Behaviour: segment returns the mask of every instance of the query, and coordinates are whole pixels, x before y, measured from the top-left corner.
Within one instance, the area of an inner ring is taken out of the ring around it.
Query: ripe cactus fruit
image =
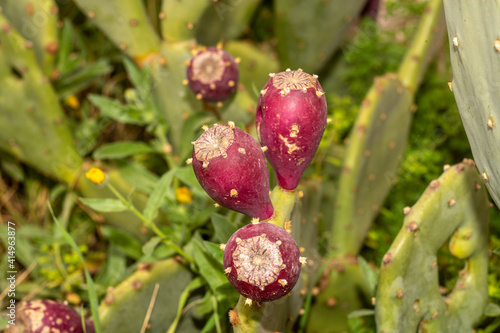
[[[83,333],[82,320],[80,314],[70,306],[50,300],[35,300],[23,304],[18,311],[19,325],[10,325],[6,332],[29,332],[33,333],[52,332],[62,332]],[[86,320],[86,332],[94,332],[94,327],[92,322]]]
[[[301,176],[315,155],[326,126],[327,118],[327,107],[324,93],[316,76],[304,72],[300,69],[293,71],[288,69],[283,72],[270,74],[270,78],[263,88],[257,105],[256,120],[257,131],[261,144],[268,147],[266,155],[277,175],[278,185],[287,190],[294,190],[298,184]]]
[[[226,51],[219,47],[203,48],[197,52],[193,58],[188,62],[187,75],[187,81],[190,87],[196,95],[196,99],[201,99],[213,102],[219,102],[224,100],[233,94],[236,90],[239,79],[239,71],[237,61]]]
[[[269,195],[269,174],[266,160],[261,148],[255,140],[246,132],[236,127],[229,121],[230,125],[216,124],[210,128],[205,127],[206,131],[195,141],[191,160],[196,177],[208,195],[218,203],[230,209],[264,220],[270,218],[274,211]]]
[[[295,285],[300,274],[301,262],[300,251],[293,237],[282,228],[266,222],[248,224],[235,232],[230,238],[224,248],[224,268],[228,279],[238,292],[252,301],[261,302],[271,301],[281,298],[290,292]]]

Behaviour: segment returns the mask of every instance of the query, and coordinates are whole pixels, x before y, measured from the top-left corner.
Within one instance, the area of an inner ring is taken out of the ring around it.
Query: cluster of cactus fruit
[[[102,3],[96,0],[74,0],[87,16],[104,31],[114,43],[140,67],[147,66],[155,83],[152,91],[169,125],[167,147],[180,156],[183,146],[180,133],[186,123],[183,116],[199,109],[200,101],[241,109],[251,107],[255,117],[256,139],[230,121],[203,127],[204,131],[194,143],[189,162],[200,185],[217,204],[247,215],[252,221],[233,233],[221,247],[225,251],[221,260],[226,278],[242,296],[236,308],[230,311],[230,320],[236,331],[256,332],[264,305],[290,294],[300,280],[301,269],[306,260],[290,231],[288,219],[295,200],[295,192],[303,174],[315,155],[327,124],[327,109],[325,95],[317,77],[299,69],[273,73],[261,90],[255,105],[251,103],[240,81],[240,60],[219,46],[195,48],[193,27],[208,19],[202,14],[210,9],[209,2],[190,1],[193,9],[186,12],[186,3],[164,1],[160,17],[165,40],[161,42],[147,21],[147,15],[140,1]],[[444,175],[432,182],[415,206],[406,208],[402,230],[382,260],[374,304],[378,329],[382,332],[427,331],[470,331],[484,311],[487,301],[487,240],[488,204],[484,181],[498,205],[498,168],[488,157],[497,158],[496,122],[495,93],[475,92],[474,87],[497,87],[489,81],[489,66],[480,66],[482,75],[470,75],[485,54],[494,68],[500,49],[498,37],[492,28],[483,34],[463,29],[463,22],[481,22],[486,15],[495,15],[497,8],[489,9],[481,3],[445,0],[454,74],[453,89],[480,167],[481,179],[471,159],[446,169]],[[413,112],[412,102],[441,31],[442,0],[431,0],[422,20],[422,25],[397,74],[388,74],[377,79],[364,100],[347,146],[336,200],[330,252],[333,256],[319,283],[307,276],[307,287],[300,291],[316,296],[315,304],[309,303],[308,331],[343,331],[348,312],[361,308],[359,290],[367,290],[357,259],[364,238],[392,183],[405,147]],[[43,2],[0,1],[0,80],[5,88],[0,93],[0,107],[9,115],[10,127],[0,124],[0,148],[55,179],[76,186],[83,196],[110,196],[78,177],[84,164],[83,159],[76,151],[64,113],[57,101],[57,94],[46,78],[53,73],[57,40],[55,34],[57,8],[51,0],[43,1],[50,9],[49,21],[32,40],[25,40],[16,30],[22,27],[16,17],[33,16]],[[105,331],[121,331],[140,330],[135,304],[147,304],[161,283],[163,291],[156,300],[156,308],[171,308],[172,299],[186,301],[188,292],[202,285],[182,261],[172,257],[163,261],[139,264],[137,270],[117,287],[108,289],[99,309],[99,316]],[[290,19],[277,27],[281,65],[291,65],[298,62],[309,72],[321,67],[339,39],[306,29],[316,28]],[[19,319],[27,332],[55,331],[93,332],[93,323],[65,304],[42,300],[29,302],[18,309]],[[452,293],[443,298],[438,288],[437,250],[449,236],[451,254],[467,263]],[[346,18],[359,13],[365,1],[358,0],[339,7],[343,14],[325,22],[340,33],[348,27]],[[292,17],[298,12],[307,18],[306,2],[275,0],[279,18]],[[115,167],[109,167],[106,174],[94,175],[94,183],[105,182],[121,185],[122,195],[133,187],[124,183]],[[138,232],[141,221],[110,216],[109,220],[144,241],[149,236]],[[149,324],[154,327],[178,321],[181,314],[166,316],[160,311],[152,314]],[[335,1],[315,0],[317,10],[326,14]],[[302,48],[302,30],[321,38],[309,41],[310,47]],[[268,161],[276,175],[277,186],[270,194]],[[141,208],[146,200],[135,194],[131,206]],[[233,24],[227,34],[237,34],[237,25],[228,17],[224,24]],[[236,15],[251,5],[241,3],[231,12]],[[116,13],[130,24],[117,24],[112,18]],[[30,153],[30,143],[26,138],[37,141],[36,154]],[[468,115],[472,106],[480,115]],[[184,23],[169,15],[176,12]],[[30,131],[19,136],[21,126]],[[482,48],[470,47],[476,41]],[[414,275],[423,277],[416,284]]]
[[[261,91],[257,107],[256,124],[258,138],[263,147],[249,134],[235,126],[233,122],[203,127],[205,131],[193,144],[192,158],[187,161],[192,165],[196,177],[203,188],[216,203],[233,210],[246,214],[252,218],[252,223],[237,230],[226,243],[221,246],[224,250],[224,268],[229,281],[247,299],[246,303],[272,301],[287,295],[295,285],[299,277],[301,265],[305,262],[293,237],[280,226],[275,225],[275,211],[269,193],[269,175],[266,156],[276,173],[278,188],[284,191],[295,191],[303,172],[311,162],[317,150],[327,122],[327,109],[325,97],[317,76],[299,70],[288,70],[270,74],[270,78]],[[214,92],[227,86],[227,76],[219,75],[217,80],[212,82]],[[224,51],[207,49],[203,52],[215,53]],[[190,64],[196,66],[197,54]],[[195,93],[200,90],[189,83]],[[188,77],[194,72],[188,67]],[[214,56],[210,53],[207,59]]]

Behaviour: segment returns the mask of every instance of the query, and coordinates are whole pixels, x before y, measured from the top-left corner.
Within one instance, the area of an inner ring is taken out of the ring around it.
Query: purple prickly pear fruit
[[[295,285],[299,277],[302,263],[306,259],[300,257],[300,251],[293,237],[282,228],[266,222],[248,224],[235,232],[230,238],[224,248],[224,256],[223,260],[226,276],[230,282],[238,292],[252,301],[261,302],[276,300],[288,294]]]
[[[302,174],[315,155],[327,123],[327,106],[323,91],[316,75],[311,75],[299,69],[295,71],[287,70],[283,72],[270,74],[271,77],[261,91],[256,114],[256,124],[259,140],[262,145],[267,147],[266,156],[276,172],[278,183],[284,190],[294,190],[297,186]]]
[[[18,316],[19,322],[15,325],[10,325],[6,332],[28,332],[32,333],[53,332],[62,332],[83,333],[82,319],[79,313],[68,305],[50,300],[35,300],[23,304],[18,311]],[[87,320],[86,329],[87,333],[94,332],[94,328],[93,323]]]
[[[216,124],[210,128],[204,127],[205,131],[193,144],[192,163],[195,175],[207,194],[219,204],[228,208],[265,221],[272,216],[274,211],[269,195],[269,174],[266,160],[261,147],[248,133],[234,126],[231,121],[228,125]]]
[[[225,100],[236,91],[239,79],[238,59],[234,59],[230,54],[219,46],[217,47],[204,48],[196,53],[192,59],[188,62],[187,75],[187,81],[190,87],[195,94],[197,99],[201,99],[213,102],[219,102]]]

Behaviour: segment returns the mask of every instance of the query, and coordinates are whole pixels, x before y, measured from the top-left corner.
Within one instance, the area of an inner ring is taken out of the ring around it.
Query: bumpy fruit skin
[[[188,84],[195,94],[197,98],[213,102],[217,102],[225,100],[235,92],[239,81],[239,71],[238,66],[235,60],[229,53],[222,49],[212,47],[210,48],[204,48],[195,55],[189,62],[187,70],[187,74]]]
[[[221,205],[228,208],[265,221],[272,216],[274,211],[269,195],[269,174],[266,159],[259,144],[246,132],[236,127],[228,125],[216,124],[204,132],[193,144],[192,163],[194,172],[200,184],[211,198]]]
[[[223,262],[227,278],[239,293],[253,301],[260,302],[272,301],[287,295],[295,285],[299,277],[301,268],[300,251],[293,237],[282,228],[266,222],[247,224],[235,232],[225,246]]]
[[[278,183],[283,189],[294,190],[297,186],[302,174],[314,157],[326,126],[327,118],[327,108],[325,96],[317,77],[306,73],[300,70],[294,71],[287,71],[269,75],[272,76],[261,91],[260,97],[257,105],[256,120],[257,131],[260,143],[268,148],[266,156],[276,172]]]
[[[83,333],[82,319],[78,312],[71,307],[67,305],[50,300],[35,300],[23,304],[17,311],[17,318],[16,325],[10,325],[6,332],[26,332],[33,333],[56,332],[60,332]],[[94,326],[92,322],[86,321],[87,333],[94,333]]]

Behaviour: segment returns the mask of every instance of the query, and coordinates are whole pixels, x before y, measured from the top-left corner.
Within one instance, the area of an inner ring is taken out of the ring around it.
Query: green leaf
[[[94,210],[98,212],[108,213],[111,212],[122,212],[128,210],[128,208],[123,202],[118,199],[108,198],[85,198],[79,197],[80,201]]]
[[[22,229],[18,229],[18,225],[17,224],[13,227],[16,228],[16,238],[15,242],[16,251],[15,256],[16,254],[16,261],[20,262],[25,268],[31,265],[35,259],[34,254],[36,253],[35,249],[28,239],[24,237],[20,237],[22,234]],[[3,243],[6,249],[8,247],[7,240],[8,231],[8,227],[7,223],[0,227],[0,237],[1,243]]]
[[[500,306],[494,303],[488,303],[485,310],[484,315],[488,317],[499,317],[500,315]]]
[[[107,226],[103,226],[102,231],[103,235],[113,244],[115,245],[126,254],[130,257],[134,259],[139,259],[142,255],[142,244],[130,236],[113,228]]]
[[[94,63],[89,63],[84,65],[80,65],[69,72],[62,75],[55,83],[55,87],[60,96],[63,97],[77,93],[88,87],[97,80],[101,79],[105,75],[112,71],[112,67],[109,63],[107,59],[100,59]]]
[[[103,267],[99,272],[95,279],[96,284],[106,287],[115,285],[122,280],[125,274],[126,270],[126,257],[123,251],[122,252],[116,244],[110,243],[107,254],[107,257]]]
[[[139,109],[139,108],[123,104],[118,101],[105,97],[98,95],[92,94],[88,96],[92,104],[99,108],[101,112],[101,116],[110,118],[120,122],[139,125],[143,125],[149,122],[143,118],[144,111]]]
[[[348,318],[353,318],[369,316],[374,316],[375,314],[375,310],[371,309],[359,309],[361,310],[356,310],[348,314]]]
[[[179,300],[177,312],[176,316],[173,322],[167,331],[167,333],[174,333],[182,314],[183,310],[188,298],[193,290],[195,290],[199,288],[204,285],[204,281],[199,276],[191,281],[182,293]]]
[[[226,243],[233,233],[237,231],[237,227],[226,217],[222,215],[218,214],[211,214],[211,220],[212,224],[215,230],[214,239],[222,243]]]
[[[209,254],[199,238],[201,237],[194,237],[193,240],[194,259],[199,268],[200,275],[206,280],[212,290],[214,291],[220,286],[227,282],[223,267],[216,259]]]
[[[155,249],[162,240],[160,237],[154,237],[152,238],[142,246],[142,251],[146,257],[150,257],[153,253]]]
[[[371,296],[375,296],[376,292],[376,288],[378,280],[378,275],[364,258],[360,256],[358,256],[358,261],[360,266],[361,272],[366,282]]]
[[[95,159],[119,159],[138,154],[151,153],[155,152],[150,146],[142,142],[128,142],[125,141],[121,142],[117,142],[106,144],[100,147],[94,152],[93,157]]]
[[[146,219],[153,222],[158,214],[158,210],[161,206],[166,200],[166,199],[175,200],[175,196],[172,192],[171,186],[175,170],[170,170],[162,176],[151,194],[149,198],[143,213]]]
[[[94,323],[95,333],[101,333],[99,316],[98,309],[99,307],[97,294],[94,285],[92,278],[88,270],[84,259],[80,251],[78,246],[71,236],[64,228],[61,224],[56,217],[50,204],[48,201],[48,207],[54,221],[69,244],[72,248],[77,254],[83,267],[85,275],[87,285],[88,289],[88,294],[92,316]]]

